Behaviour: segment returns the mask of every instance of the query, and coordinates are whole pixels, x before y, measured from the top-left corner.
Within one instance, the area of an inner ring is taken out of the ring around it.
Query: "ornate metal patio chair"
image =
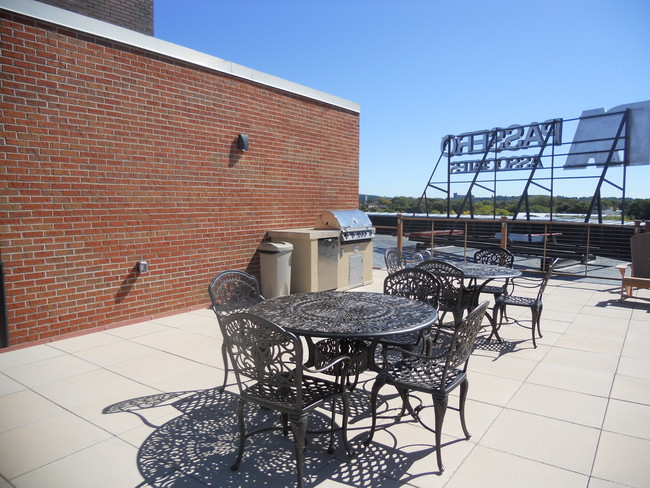
[[[359,339],[345,339],[333,338],[323,339],[313,344],[311,338],[306,338],[313,350],[313,366],[321,370],[323,374],[338,376],[342,375],[346,380],[347,387],[351,390],[355,389],[360,375],[368,368],[369,345],[366,341]],[[325,367],[339,356],[345,356],[349,359],[345,366],[345,372],[341,369],[343,365],[339,364],[332,367]]]
[[[452,328],[456,327],[460,323],[465,312],[471,310],[472,300],[472,295],[465,285],[464,272],[452,264],[439,260],[427,260],[417,265],[418,268],[425,269],[438,278],[442,285],[439,303],[439,327]],[[453,314],[453,322],[444,322],[444,318],[447,313]]]
[[[501,326],[505,312],[506,306],[514,306],[531,308],[532,318],[531,328],[533,345],[536,349],[536,331],[540,338],[542,337],[540,323],[543,306],[542,300],[545,289],[559,259],[555,258],[550,264],[542,278],[532,277],[513,278],[513,288],[512,293],[499,295],[496,299],[494,307],[494,321],[499,316],[498,330]],[[536,295],[534,296],[520,296],[516,294],[522,290],[527,290],[527,295]],[[487,339],[491,338],[495,331],[493,331]]]
[[[514,255],[506,249],[499,247],[489,247],[478,250],[474,255],[473,259],[475,263],[479,263],[488,264],[512,268],[514,264]],[[482,288],[481,293],[487,293],[492,294],[495,300],[500,294],[508,292],[508,288],[510,284],[510,280],[507,279],[501,286],[493,285],[488,285]],[[467,288],[473,292],[477,290],[478,286],[475,284]]]
[[[384,255],[386,265],[389,275],[399,270],[414,266],[426,260],[425,254],[417,251],[411,251],[399,250],[396,248],[388,248]],[[425,251],[427,258],[429,254],[428,251]]]
[[[628,298],[635,298],[634,293],[634,288],[650,288],[650,231],[636,234],[630,238],[631,258],[633,262],[617,266],[621,274],[621,295],[620,300],[622,301]],[[631,269],[630,276],[626,276],[627,267]]]
[[[467,365],[488,304],[486,300],[475,309],[452,331],[442,331],[446,335],[450,335],[449,346],[441,355],[433,356],[419,355],[404,349],[399,349],[404,359],[391,363],[385,360],[384,365],[373,385],[371,397],[372,424],[369,436],[365,442],[366,446],[371,442],[376,428],[377,412],[377,401],[379,390],[386,384],[396,387],[408,412],[428,430],[435,432],[437,462],[440,472],[444,470],[441,453],[441,440],[443,423],[448,403],[448,395],[460,385],[459,411],[462,428],[466,438],[469,439],[471,435],[467,429],[465,418],[465,403],[468,390]],[[409,391],[416,391],[431,394],[435,417],[435,429],[431,428],[422,422],[419,412],[428,405],[413,408],[409,399]],[[401,409],[398,420],[404,415],[404,408]]]
[[[332,400],[329,453],[333,453],[336,404],[335,399],[340,398],[343,404],[343,417],[341,425],[343,443],[348,455],[353,456],[347,437],[347,426],[349,411],[348,395],[342,375],[332,381],[305,373],[320,373],[326,368],[333,368],[348,361],[348,357],[339,357],[319,370],[309,370],[304,367],[302,342],[298,337],[266,319],[246,313],[236,313],[220,320],[220,325],[239,389],[237,412],[240,438],[237,459],[230,469],[237,470],[242,459],[246,439],[258,431],[247,433],[244,420],[244,409],[247,403],[253,403],[263,408],[279,412],[282,416],[283,432],[287,435],[287,419],[293,433],[297,465],[298,487],[303,487],[303,468],[308,416],[314,409],[321,407],[327,401]]]
[[[399,270],[387,276],[384,281],[383,289],[383,293],[387,295],[395,295],[425,302],[437,309],[439,304],[440,296],[442,285],[439,279],[425,269],[416,267],[414,268],[407,268]],[[405,348],[412,349],[423,343],[423,339],[428,331],[422,331],[391,335],[381,339],[379,343],[389,345],[397,345]]]
[[[213,310],[216,315],[219,322],[224,318],[234,313],[241,312],[248,310],[251,306],[264,300],[260,292],[260,286],[258,280],[253,276],[242,271],[234,270],[227,270],[216,275],[212,280],[208,288]],[[224,382],[221,388],[222,391],[226,387],[229,370],[227,349],[224,341],[222,345],[222,355],[224,366]]]

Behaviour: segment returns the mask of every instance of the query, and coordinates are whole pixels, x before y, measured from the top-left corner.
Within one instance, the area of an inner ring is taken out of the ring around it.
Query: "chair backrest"
[[[258,280],[253,276],[242,271],[234,270],[227,270],[216,275],[212,280],[208,288],[212,303],[212,308],[219,319],[234,313],[245,311],[254,304],[264,300],[260,293],[260,288]]]
[[[478,250],[473,257],[475,263],[489,264],[512,268],[514,263],[514,255],[506,249],[499,247],[489,247]]]
[[[303,350],[301,341],[294,334],[263,318],[243,312],[230,315],[221,319],[219,323],[241,394],[250,386],[245,382],[252,380],[258,383],[256,389],[260,396],[274,396],[270,393],[276,390],[276,397],[273,402],[284,406],[301,405],[303,398],[302,382],[303,372]],[[277,395],[278,389],[281,395]]]
[[[446,355],[444,368],[442,385],[445,385],[447,376],[454,370],[460,369],[465,371],[471,354],[474,348],[477,335],[481,327],[489,302],[484,301],[468,314],[454,330],[454,334],[450,346]]]
[[[389,274],[394,273],[394,272],[414,265],[425,260],[424,256],[419,252],[399,250],[396,248],[388,248],[385,252],[384,257],[386,266]]]
[[[417,265],[418,268],[425,269],[435,276],[441,282],[442,286],[440,295],[439,308],[443,311],[460,312],[463,305],[464,285],[464,272],[452,264],[438,260],[427,260]]]
[[[632,276],[642,278],[650,278],[650,231],[636,234],[630,238],[630,242],[632,263],[632,267],[631,272]]]
[[[383,290],[384,294],[402,296],[410,299],[422,301],[428,303],[438,309],[442,285],[438,278],[428,271],[422,268],[407,268],[399,270],[385,277]]]
[[[537,300],[541,302],[543,294],[553,272],[555,267],[560,259],[556,258],[549,264],[541,283],[538,292]]]

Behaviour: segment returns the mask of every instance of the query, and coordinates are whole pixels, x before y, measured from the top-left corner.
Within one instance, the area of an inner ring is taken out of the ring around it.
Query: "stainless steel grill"
[[[350,242],[366,240],[374,238],[375,230],[372,226],[372,223],[366,213],[360,210],[334,210],[330,211],[324,211],[319,215],[316,226],[317,229],[326,229],[341,230],[341,242]]]

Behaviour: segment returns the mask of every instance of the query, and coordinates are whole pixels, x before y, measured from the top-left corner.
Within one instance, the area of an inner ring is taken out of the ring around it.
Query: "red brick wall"
[[[256,249],[268,229],[311,226],[322,209],[358,207],[358,113],[218,73],[0,11],[2,62],[1,120],[3,131],[0,179],[1,256],[5,267],[10,345],[48,338],[59,334],[132,321],[208,304],[207,285],[214,273],[228,268],[245,269],[258,275],[259,265]],[[235,148],[237,133],[249,134],[250,150],[242,153]],[[150,262],[150,272],[138,275],[133,268],[140,258]]]
[[[37,0],[56,7],[61,8],[90,17],[114,24],[146,34],[153,35],[153,0]]]

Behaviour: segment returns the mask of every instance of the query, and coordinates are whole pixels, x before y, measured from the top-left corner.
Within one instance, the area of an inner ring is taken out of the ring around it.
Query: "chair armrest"
[[[520,276],[522,277],[512,278],[511,280],[512,294],[515,294],[514,289],[518,288],[518,287],[531,289],[539,287],[543,281],[543,278],[537,277]]]
[[[322,373],[328,370],[334,366],[340,363],[345,363],[341,365],[342,369],[347,368],[347,364],[352,360],[349,356],[340,356],[335,358],[331,361],[317,369],[304,368],[304,372],[305,371],[312,374]]]
[[[622,264],[616,265],[616,269],[618,269],[621,275],[621,277],[624,277],[627,269],[631,266],[631,263],[624,263],[626,264]]]
[[[432,354],[421,354],[396,346],[387,346],[390,350],[401,354],[402,358],[409,358],[432,360],[437,360],[444,357],[448,354],[454,334],[452,331],[448,331],[444,329],[441,329],[434,332],[427,333],[427,337],[424,339],[428,342],[428,346],[424,349],[429,351],[435,349],[435,344],[432,344],[432,339],[437,336],[438,338],[442,337],[443,344],[446,346],[442,352],[436,355]]]

